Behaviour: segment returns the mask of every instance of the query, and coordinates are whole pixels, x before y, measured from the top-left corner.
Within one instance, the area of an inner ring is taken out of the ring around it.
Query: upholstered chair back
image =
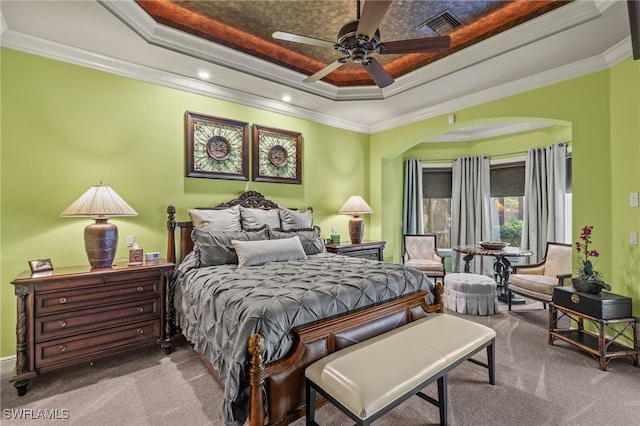
[[[420,259],[439,260],[440,258],[436,254],[436,234],[426,234],[424,235],[405,235],[404,244],[405,242],[405,259]]]
[[[568,245],[561,245],[552,243],[548,243],[547,249],[544,273],[545,276],[554,277],[560,275],[571,274],[572,270],[572,246]]]

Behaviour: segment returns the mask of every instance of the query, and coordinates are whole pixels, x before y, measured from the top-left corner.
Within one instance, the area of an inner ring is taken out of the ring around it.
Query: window
[[[492,230],[492,239],[498,241],[506,241],[515,246],[520,246],[524,208],[525,165],[523,161],[516,161],[509,163],[491,165],[490,171]],[[425,233],[433,233],[437,235],[437,244],[439,248],[451,248],[451,208],[452,186],[452,172],[450,167],[430,167],[426,165],[423,169],[423,217]],[[566,211],[567,241],[571,241],[571,205],[572,199],[571,156],[567,156],[567,162]]]
[[[450,168],[423,168],[423,210],[424,232],[437,234],[437,248],[451,248],[451,203],[452,181],[452,172]]]
[[[492,240],[497,241],[505,241],[514,246],[520,246],[523,219],[524,205],[524,193],[525,171],[524,162],[517,162],[491,166],[490,173],[492,233]]]

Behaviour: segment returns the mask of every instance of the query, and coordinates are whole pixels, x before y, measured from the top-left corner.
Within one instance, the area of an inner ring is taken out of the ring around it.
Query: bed
[[[441,310],[442,289],[417,270],[399,265],[325,253],[319,229],[312,225],[312,210],[286,209],[255,191],[247,191],[234,200],[213,207],[188,210],[192,221],[179,223],[175,218],[176,209],[168,206],[168,260],[178,264],[171,283],[169,325],[172,338],[180,333],[192,344],[212,373],[225,386],[221,417],[227,424],[284,425],[304,415],[304,369],[314,361],[332,352]]]

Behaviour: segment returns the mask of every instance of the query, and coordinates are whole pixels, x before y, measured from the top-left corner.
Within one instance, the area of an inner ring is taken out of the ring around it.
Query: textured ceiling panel
[[[332,49],[273,39],[272,34],[276,30],[334,42],[341,27],[357,17],[357,1],[305,1],[293,0],[197,1],[137,0],[138,4],[157,22],[305,74],[311,75],[341,57],[340,53]],[[462,26],[451,33],[452,45],[447,52],[438,54],[430,53],[391,55],[373,54],[388,73],[395,78],[425,66],[439,59],[564,5],[570,1],[537,0],[533,1],[393,1],[379,27],[382,42],[426,37],[419,27],[426,21],[448,10],[462,21]],[[357,86],[374,84],[360,64],[349,62],[326,76],[323,81],[339,86]]]

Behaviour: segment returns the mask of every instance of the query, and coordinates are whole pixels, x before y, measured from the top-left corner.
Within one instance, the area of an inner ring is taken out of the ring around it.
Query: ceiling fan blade
[[[332,49],[335,47],[335,43],[333,42],[323,40],[310,37],[304,36],[278,31],[272,34],[272,38],[288,41],[300,43],[322,47],[327,47]]]
[[[408,40],[394,41],[381,43],[378,48],[380,54],[392,54],[415,53],[421,53],[442,52],[447,50],[450,48],[451,40],[449,36],[440,36],[438,37],[432,37]]]
[[[383,88],[388,86],[394,82],[394,79],[383,68],[378,61],[373,58],[369,58],[370,62],[363,65],[365,69],[369,75],[378,86],[378,87]]]
[[[334,62],[328,65],[312,75],[302,81],[306,83],[315,82],[321,79],[344,64],[343,59],[339,59]]]
[[[366,0],[363,6],[361,15],[357,29],[357,35],[366,35],[371,39],[378,28],[392,1],[388,0]]]

